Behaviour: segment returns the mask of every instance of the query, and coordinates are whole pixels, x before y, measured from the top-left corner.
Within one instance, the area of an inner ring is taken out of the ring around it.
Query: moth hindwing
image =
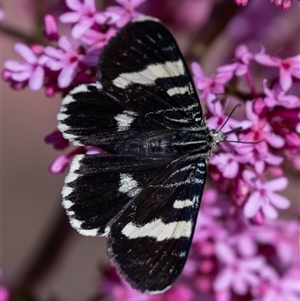
[[[188,69],[180,51],[172,35],[157,19],[145,17],[133,20],[123,28],[110,41],[99,58],[98,69],[98,82],[76,87],[63,99],[58,118],[58,127],[65,138],[77,145],[102,147],[108,153],[104,155],[79,155],[74,157],[62,191],[64,207],[70,219],[71,225],[83,235],[106,236],[108,243],[107,252],[118,272],[133,288],[150,293],[161,293],[170,287],[182,271],[189,252],[206,177],[206,163],[212,151],[223,137],[219,132],[207,129],[202,113],[201,106]]]

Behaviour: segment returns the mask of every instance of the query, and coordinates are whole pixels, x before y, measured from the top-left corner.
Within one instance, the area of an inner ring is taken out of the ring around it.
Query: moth
[[[171,286],[180,274],[186,262],[192,240],[205,182],[207,170],[207,162],[219,143],[224,139],[224,134],[220,131],[209,129],[204,118],[198,96],[185,61],[171,33],[156,18],[142,17],[131,21],[112,38],[100,56],[97,68],[97,82],[76,86],[63,100],[58,117],[58,126],[64,137],[75,145],[97,146],[105,150],[107,154],[79,155],[74,157],[62,191],[63,205],[70,220],[71,226],[83,235],[94,236],[105,236],[107,240],[107,253],[118,272],[132,287],[140,291],[152,294],[164,292]]]

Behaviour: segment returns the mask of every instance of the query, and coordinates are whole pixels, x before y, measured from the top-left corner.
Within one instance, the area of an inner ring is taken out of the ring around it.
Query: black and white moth
[[[99,82],[80,85],[72,90],[63,100],[58,117],[58,127],[65,137],[75,145],[98,146],[107,151],[106,155],[78,155],[74,157],[62,191],[63,204],[73,228],[83,235],[107,237],[107,253],[118,272],[132,287],[142,292],[154,294],[167,290],[181,273],[189,252],[206,177],[206,165],[211,154],[224,137],[221,132],[207,128],[198,97],[185,61],[171,33],[155,18],[143,17],[131,21],[111,40],[102,53],[97,66]]]

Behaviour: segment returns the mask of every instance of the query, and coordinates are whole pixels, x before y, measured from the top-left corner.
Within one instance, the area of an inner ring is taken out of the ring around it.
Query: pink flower
[[[115,1],[121,5],[122,6],[111,6],[107,8],[106,12],[109,13],[113,13],[119,16],[115,24],[119,27],[121,28],[122,27],[132,19],[141,16],[142,14],[136,11],[136,7],[140,5],[141,3],[145,1],[146,0],[117,0]]]
[[[210,161],[210,164],[215,165],[220,172],[222,173],[223,177],[229,179],[233,179],[237,176],[239,169],[239,157],[231,153],[220,153],[220,154],[213,156]]]
[[[60,150],[64,149],[69,145],[69,141],[65,139],[62,135],[60,131],[56,130],[54,131],[45,137],[44,141],[49,144],[53,144],[53,147],[56,149]]]
[[[91,46],[87,51],[87,53],[93,53],[97,52],[99,54],[100,51],[116,33],[116,31],[114,28],[110,28],[104,33],[91,29],[87,30],[83,36],[81,37],[81,41],[86,44]]]
[[[58,49],[51,46],[46,46],[44,52],[45,54],[44,58],[45,64],[50,70],[55,71],[60,71],[57,80],[59,88],[65,88],[70,85],[80,69],[80,63],[81,63],[87,66],[92,64],[91,62],[86,60],[88,58],[83,55],[78,53],[74,47],[65,36],[61,36],[58,41]]]
[[[292,0],[271,0],[272,4],[273,3],[277,6],[281,6],[283,10],[288,10],[292,5]]]
[[[292,275],[286,275],[282,278],[278,276],[270,278],[265,281],[261,283],[261,294],[259,294],[259,301],[271,301],[275,300],[290,301],[299,301],[300,295],[299,274],[294,276]]]
[[[237,294],[241,295],[245,295],[249,291],[251,287],[259,284],[260,278],[258,273],[260,269],[264,268],[265,263],[262,257],[252,257],[240,258],[235,254],[234,250],[224,243],[218,243],[216,246],[216,255],[221,262],[225,264],[225,266],[219,273],[216,277],[214,284],[214,289],[217,291],[226,291],[232,289]]]
[[[269,0],[272,2],[270,3],[274,3],[277,6],[281,6],[283,10],[288,10],[292,5],[292,0]],[[242,6],[246,6],[248,4],[248,0],[234,0],[236,4]]]
[[[222,72],[212,77],[207,77],[205,76],[201,67],[198,63],[194,62],[191,64],[191,68],[195,85],[197,86],[195,87],[201,91],[202,91],[200,98],[206,98],[211,94],[225,93],[225,85],[231,78],[231,72]]]
[[[223,127],[221,131],[226,132],[236,128],[241,127],[245,129],[249,128],[251,125],[251,121],[245,120],[239,120],[239,121],[232,118],[227,119],[229,118],[226,114],[225,116],[225,111],[220,102],[216,98],[216,97],[211,94],[207,97],[206,101],[207,107],[209,111],[213,114],[213,116],[207,119],[207,124],[210,128],[217,129]]]
[[[282,106],[289,109],[294,108],[298,108],[300,105],[300,99],[298,96],[292,95],[286,95],[285,91],[284,91],[280,88],[273,88],[272,90],[267,87],[267,81],[266,78],[263,82],[264,92],[266,96],[264,99],[265,104],[270,108],[272,108],[276,106]]]
[[[248,47],[245,45],[241,45],[236,48],[235,52],[235,56],[238,60],[234,63],[230,64],[219,67],[217,70],[220,73],[224,72],[229,73],[231,73],[231,77],[232,77],[234,73],[236,76],[240,76],[245,75],[248,71],[249,65],[253,58],[253,54],[249,52]]]
[[[263,214],[268,218],[273,219],[277,218],[278,214],[275,207],[281,209],[285,209],[289,207],[290,203],[288,199],[274,192],[276,191],[280,191],[286,188],[288,184],[287,178],[283,177],[263,183],[260,179],[258,179],[255,173],[249,170],[245,170],[243,173],[243,177],[246,183],[248,183],[250,187],[252,187],[253,191],[250,195],[244,207],[244,215],[248,218],[254,217],[258,210],[262,210]]]
[[[64,23],[73,23],[75,24],[72,29],[71,33],[74,39],[77,39],[83,35],[88,29],[92,27],[94,23],[98,23],[102,24],[108,19],[103,13],[97,12],[95,5],[94,0],[83,0],[83,4],[80,0],[66,0],[66,4],[73,12],[66,12],[60,16],[59,20]]]
[[[273,165],[278,165],[282,163],[283,159],[283,157],[277,156],[272,154],[269,150],[267,145],[265,141],[258,142],[260,143],[249,145],[241,144],[236,146],[236,152],[240,154],[239,161],[239,162],[244,163],[249,163],[253,165],[257,173],[261,174],[264,170],[266,166],[266,164]]]
[[[265,118],[261,118],[256,114],[255,113],[253,109],[254,103],[250,101],[248,101],[245,105],[246,113],[246,117],[252,122],[251,131],[243,137],[243,141],[251,141],[253,142],[262,140],[266,140],[266,142],[275,148],[279,148],[283,146],[285,141],[284,140],[281,136],[277,135],[273,132],[272,133],[272,128]]]
[[[280,84],[283,90],[286,91],[292,86],[292,78],[294,77],[300,79],[300,54],[290,58],[282,59],[275,57],[273,57],[265,53],[265,52],[264,48],[260,53],[254,55],[254,59],[258,62],[263,65],[275,67],[279,68],[279,70]]]
[[[9,301],[10,299],[10,294],[9,290],[5,287],[1,285],[0,286],[0,300],[3,301]]]
[[[44,76],[45,72],[42,63],[42,58],[36,53],[30,48],[26,45],[21,43],[16,43],[14,47],[15,51],[26,61],[24,62],[20,62],[12,60],[7,60],[4,64],[5,69],[3,73],[3,79],[7,81],[11,81],[13,85],[16,83],[20,83],[24,86],[28,83],[29,88],[33,90],[38,90],[42,87],[44,80]]]
[[[242,6],[246,6],[248,2],[248,0],[235,0],[235,3],[238,5]]]
[[[255,236],[257,241],[261,244],[270,245],[274,247],[277,255],[282,265],[287,267],[298,263],[300,259],[293,255],[298,253],[298,246],[296,242],[299,242],[300,236],[300,232],[299,223],[296,221],[285,221],[281,220],[283,221],[270,222],[264,226],[262,231],[261,227],[257,227],[255,230]]]
[[[49,171],[54,174],[57,174],[62,173],[69,167],[72,160],[74,156],[78,154],[82,154],[86,153],[86,151],[84,147],[79,147],[67,154],[62,155],[58,157],[51,163],[49,167]]]
[[[56,18],[52,15],[50,14],[46,14],[44,18],[44,28],[45,26],[44,34],[46,38],[50,41],[57,41],[59,38],[58,30],[57,26],[57,22]]]

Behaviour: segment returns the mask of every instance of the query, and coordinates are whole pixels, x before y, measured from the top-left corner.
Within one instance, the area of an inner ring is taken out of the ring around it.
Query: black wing
[[[180,274],[186,261],[191,243],[205,181],[206,170],[205,162],[176,165],[171,165],[162,173],[158,176],[131,202],[108,225],[108,254],[122,277],[138,290],[149,293],[160,293],[168,289]]]
[[[58,116],[59,124],[58,126],[64,136],[76,145],[89,145],[108,146],[117,141],[129,140],[146,132],[154,131],[160,132],[176,130],[197,125],[204,126],[205,122],[203,118],[200,103],[185,62],[172,35],[162,24],[156,21],[138,19],[125,27],[113,38],[105,49],[99,61],[99,81],[95,84],[81,85],[72,90],[68,96],[63,100],[61,110]]]
[[[166,166],[165,160],[150,157],[146,158],[141,158],[119,155],[76,155],[71,165],[69,173],[66,178],[62,193],[63,197],[63,205],[70,219],[71,225],[81,234],[90,236],[105,235],[105,229],[109,221],[117,215],[127,205],[130,200],[141,192],[157,174],[163,171]]]

